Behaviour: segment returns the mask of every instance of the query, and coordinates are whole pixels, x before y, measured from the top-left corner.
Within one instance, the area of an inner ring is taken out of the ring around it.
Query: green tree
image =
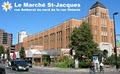
[[[10,53],[8,48],[6,51],[7,56],[7,60],[10,60]]]
[[[78,28],[74,28],[74,29],[71,35],[70,34],[70,38],[71,42],[69,46],[71,49],[71,50],[75,50],[76,52],[76,57],[80,58],[81,60],[83,57],[84,56],[91,59],[93,54],[96,53],[96,54],[100,54],[101,52],[98,48],[98,44],[93,41],[93,36],[91,32],[91,28],[90,28],[89,24],[84,22],[84,23],[81,24]]]
[[[4,47],[2,46],[0,46],[0,57],[2,53],[3,55],[4,53]]]
[[[20,54],[20,59],[24,59],[24,53],[25,55],[24,47],[21,47]]]
[[[113,53],[111,56],[106,58],[106,61],[104,61],[104,64],[109,64],[110,65],[114,64],[115,65],[116,60],[115,59],[115,55]]]

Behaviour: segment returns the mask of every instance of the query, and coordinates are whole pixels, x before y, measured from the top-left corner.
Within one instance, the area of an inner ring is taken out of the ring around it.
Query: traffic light
[[[116,55],[116,50],[117,50],[115,46],[114,48],[114,52]]]
[[[70,51],[70,55],[72,55],[72,48]]]

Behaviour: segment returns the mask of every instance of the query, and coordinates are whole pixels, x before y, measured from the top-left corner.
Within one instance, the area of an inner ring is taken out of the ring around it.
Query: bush
[[[44,66],[49,66],[51,61],[50,56],[46,55],[43,55],[43,60]]]
[[[118,61],[119,62],[117,62],[120,69],[120,56],[119,54]]]
[[[56,67],[63,68],[72,68],[73,64],[73,61],[71,57],[69,56],[60,56],[59,59],[60,60],[56,62],[58,62],[56,66]]]
[[[90,64],[90,61],[88,60],[80,62],[79,63],[79,68],[89,68]]]
[[[119,67],[120,69],[120,61],[117,62]]]
[[[110,57],[106,58],[106,62],[105,60],[104,63],[106,65],[116,65],[115,55],[111,55]],[[119,68],[120,66],[120,55],[116,58],[118,58],[118,61],[117,61]]]
[[[64,68],[69,68],[69,64],[66,62],[59,62],[59,64],[55,67]]]
[[[115,61],[117,61],[115,59],[115,55],[111,55],[110,57],[106,58],[106,60],[104,62],[105,65],[115,65]]]

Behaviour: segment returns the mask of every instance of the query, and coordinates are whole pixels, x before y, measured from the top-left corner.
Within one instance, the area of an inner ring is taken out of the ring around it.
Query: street
[[[61,68],[63,69],[58,68],[54,68],[42,67],[33,67],[32,69],[31,67],[29,71],[17,71],[9,69],[6,69],[6,74],[90,74],[88,69],[65,69]],[[104,74],[116,74],[120,74],[120,71],[118,71],[110,69],[106,69],[104,73]],[[96,74],[103,74],[103,73],[100,73],[96,72]]]

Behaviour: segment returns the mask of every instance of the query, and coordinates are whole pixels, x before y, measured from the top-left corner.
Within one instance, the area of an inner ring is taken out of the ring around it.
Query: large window
[[[35,45],[39,44],[38,43],[38,38],[35,38]]]
[[[95,25],[95,39],[97,42],[97,25]]]
[[[102,42],[108,42],[107,36],[102,36]]]
[[[107,29],[106,16],[106,14],[105,13],[101,13],[101,32],[102,36],[101,34],[102,40],[102,42],[108,42]]]
[[[49,41],[48,40],[48,35],[45,35],[44,38],[44,44],[47,45]]]
[[[66,42],[69,42],[69,38],[70,32],[70,28],[66,28]]]
[[[3,44],[7,44],[7,40],[8,36],[7,33],[3,33]]]
[[[55,33],[51,33],[50,36],[50,44],[54,44],[55,42]]]
[[[40,37],[39,39],[40,41],[40,45],[43,45],[43,37]]]
[[[58,50],[62,48],[62,31],[58,31],[57,34],[57,41],[58,45],[57,48]]]
[[[62,31],[58,31],[57,34],[57,43],[63,42],[62,41]]]

